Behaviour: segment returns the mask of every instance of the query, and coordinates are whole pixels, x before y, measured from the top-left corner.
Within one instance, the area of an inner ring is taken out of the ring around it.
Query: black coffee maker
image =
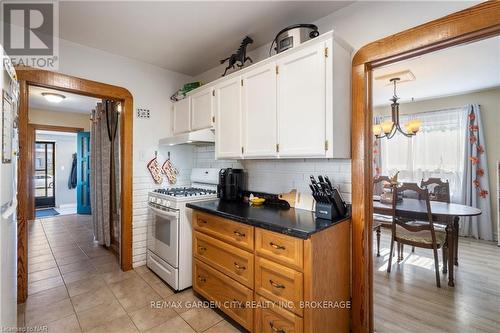
[[[219,182],[217,190],[217,195],[220,200],[227,201],[240,201],[242,198],[242,192],[244,189],[244,173],[243,169],[237,169],[227,168],[225,169],[221,169],[219,173]]]

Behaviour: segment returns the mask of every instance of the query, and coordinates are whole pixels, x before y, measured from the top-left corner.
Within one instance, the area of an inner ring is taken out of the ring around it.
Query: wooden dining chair
[[[451,195],[449,182],[448,180],[444,181],[439,178],[430,178],[426,180],[422,180],[420,186],[428,189],[430,196],[430,200],[439,202],[450,203],[451,201]],[[458,240],[459,218],[447,217],[440,217],[434,220],[435,224],[435,227],[445,231],[448,233],[448,229],[447,227],[452,221],[454,224],[454,234],[453,236],[455,240],[454,245],[455,261],[454,265],[458,265]],[[443,267],[443,273],[447,273],[447,267]]]
[[[376,232],[377,252],[377,257],[380,257],[380,246],[381,232],[381,228],[385,228],[390,229],[392,224],[392,217],[390,216],[375,213],[373,216],[373,228]],[[373,182],[374,186],[373,193],[379,195],[383,192],[383,188],[391,185],[391,179],[387,176],[379,176],[374,178]]]
[[[390,252],[387,272],[390,273],[392,265],[392,257],[394,249],[394,243],[397,242],[402,246],[404,244],[421,248],[430,249],[433,251],[435,265],[436,281],[437,287],[441,286],[440,282],[439,267],[438,249],[442,247],[443,253],[443,258],[447,258],[445,245],[446,237],[446,233],[435,229],[432,215],[428,188],[420,188],[416,183],[403,183],[400,187],[396,187],[393,193],[392,211],[393,221],[391,228],[392,233],[391,238]],[[397,209],[397,202],[398,194],[403,194],[406,192],[415,192],[420,199],[425,202],[426,208],[426,218],[421,220],[412,217],[407,214],[400,213]]]

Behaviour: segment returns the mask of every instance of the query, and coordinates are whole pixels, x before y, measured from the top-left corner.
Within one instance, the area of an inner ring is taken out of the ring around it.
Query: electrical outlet
[[[137,108],[137,114],[136,112],[137,118],[142,119],[149,119],[150,117],[150,110],[148,109]]]

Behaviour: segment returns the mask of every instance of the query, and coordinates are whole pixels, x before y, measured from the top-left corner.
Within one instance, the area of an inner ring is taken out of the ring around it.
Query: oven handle
[[[177,218],[178,216],[178,211],[176,210],[167,210],[169,211],[159,209],[151,206],[150,204],[149,207],[149,208],[155,213],[163,216]]]

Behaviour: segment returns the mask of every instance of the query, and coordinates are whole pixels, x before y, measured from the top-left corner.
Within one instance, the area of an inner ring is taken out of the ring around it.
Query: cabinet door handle
[[[272,242],[270,242],[269,245],[274,248],[278,250],[284,250],[286,249],[285,246],[279,245]]]
[[[246,267],[245,266],[241,266],[236,262],[234,262],[234,265],[236,269],[241,270],[246,270]]]
[[[237,230],[235,230],[234,233],[236,236],[240,237],[244,237],[247,235],[244,233],[240,232]]]
[[[207,224],[208,222],[207,221],[202,219],[198,219],[198,221],[202,224]]]
[[[204,252],[205,250],[206,252],[207,248],[202,246],[198,246],[199,250]]]
[[[269,280],[270,284],[275,288],[280,289],[285,289],[285,286],[282,284],[277,283],[272,280]]]
[[[274,326],[274,322],[272,321],[270,321],[269,324],[272,331],[276,333],[286,333],[283,329],[279,329]]]
[[[198,275],[198,280],[201,282],[206,282],[206,278],[200,275]]]

